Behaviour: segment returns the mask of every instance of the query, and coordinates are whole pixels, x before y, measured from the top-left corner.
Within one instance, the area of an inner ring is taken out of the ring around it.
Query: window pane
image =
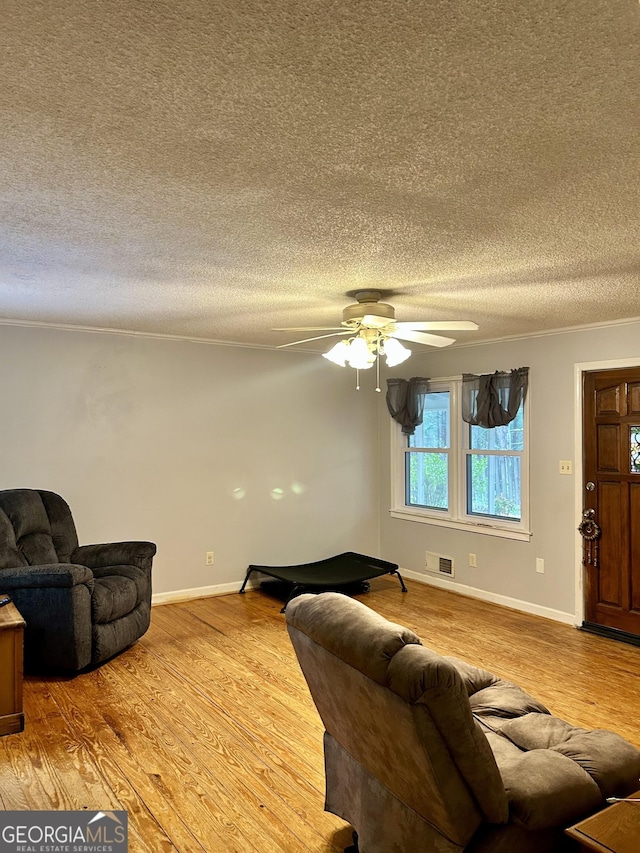
[[[521,520],[521,481],[520,456],[502,456],[467,454],[467,513],[478,514],[514,520]]]
[[[524,429],[523,408],[522,404],[515,418],[509,425],[488,429],[477,426],[470,426],[469,449],[488,450],[507,450],[522,451],[524,447],[523,439]]]
[[[632,425],[630,428],[630,473],[640,473],[640,426]]]
[[[431,392],[424,395],[424,406],[423,423],[415,429],[414,435],[409,436],[408,447],[441,448],[448,448],[450,444],[450,391]]]
[[[405,454],[406,463],[406,492],[405,501],[407,505],[424,507],[444,510],[448,510],[448,453],[433,453],[409,452]]]

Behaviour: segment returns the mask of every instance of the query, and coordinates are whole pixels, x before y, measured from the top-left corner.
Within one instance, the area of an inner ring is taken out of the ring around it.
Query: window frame
[[[467,512],[467,457],[469,453],[470,425],[461,420],[462,376],[433,379],[429,383],[429,392],[450,391],[450,436],[448,484],[449,506],[447,510],[414,506],[406,503],[406,454],[416,448],[411,448],[398,423],[391,421],[391,517],[521,541],[530,541],[529,517],[530,391],[524,403],[523,422],[523,450],[505,453],[490,451],[494,455],[514,455],[520,457],[521,499],[521,517],[519,521]]]

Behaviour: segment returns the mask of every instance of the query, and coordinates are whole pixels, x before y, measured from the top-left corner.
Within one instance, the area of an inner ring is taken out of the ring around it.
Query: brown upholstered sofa
[[[515,685],[457,659],[443,657],[426,648],[412,631],[386,620],[361,603],[337,592],[302,596],[291,601],[286,612],[288,628],[298,659],[325,727],[326,809],[349,822],[357,832],[360,853],[413,853],[465,851],[476,853],[542,853],[574,849],[562,830],[602,807],[609,796],[624,796],[639,787],[640,752],[616,733],[580,729],[551,715],[542,704]]]

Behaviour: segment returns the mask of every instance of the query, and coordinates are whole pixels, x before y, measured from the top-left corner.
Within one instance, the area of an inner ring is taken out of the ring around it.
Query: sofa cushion
[[[604,798],[635,790],[640,774],[640,753],[631,744],[615,733],[603,730],[585,730],[548,714],[530,713],[503,723],[498,734],[524,751],[548,749],[556,752],[576,762],[597,784]]]
[[[146,600],[124,617],[105,623],[98,624],[94,623],[92,627],[93,645],[92,664],[102,663],[137,641],[145,632],[148,628],[150,623],[150,603]]]
[[[601,804],[605,797],[626,795],[637,788],[640,771],[640,752],[616,733],[602,730],[587,731],[548,714],[534,712],[503,722],[494,717],[491,722],[499,722],[499,730],[487,735],[504,782],[513,818],[533,829],[543,828],[561,817],[565,823],[573,823]]]
[[[599,787],[603,797],[626,795],[638,787],[638,779],[640,775],[640,754],[636,748],[617,734],[611,731],[597,730],[588,731],[576,728],[572,731],[567,739],[550,748],[571,759],[587,772]]]
[[[29,565],[17,546],[14,529],[9,519],[3,510],[0,508],[0,569],[14,568]]]
[[[486,728],[482,723],[479,723],[490,746],[499,769],[506,761],[519,757],[524,751],[499,733]]]
[[[77,562],[70,557],[78,545],[77,533],[69,506],[62,497],[50,491],[38,490],[39,495],[43,503],[50,525],[52,542],[60,562],[68,563]]]
[[[131,612],[139,602],[138,595],[138,589],[135,582],[131,578],[115,575],[109,575],[101,578],[96,578],[91,600],[92,616],[92,622],[99,624],[105,624],[121,617]]]
[[[512,821],[522,824],[533,830],[537,830],[555,826],[568,826],[601,806],[602,802],[600,790],[590,776],[576,763],[552,750],[542,749],[523,753],[498,764],[509,802],[510,817]]]
[[[493,717],[502,718],[513,718],[533,712],[549,714],[548,709],[518,686],[510,682],[498,678],[493,684],[470,695],[469,700],[473,714],[484,719]]]
[[[49,519],[41,497],[37,491],[28,489],[0,491],[0,507],[6,514],[13,527],[17,547],[29,565],[53,564],[59,562],[58,556],[54,547]]]
[[[145,600],[150,600],[151,592],[149,574],[135,565],[114,565],[113,566],[103,567],[91,570],[95,579],[99,580],[104,578],[117,577],[127,578],[135,584],[136,590],[136,605]]]
[[[585,731],[547,713],[532,712],[503,723],[499,728],[501,734],[523,750],[529,750],[551,748],[564,741],[574,732]]]

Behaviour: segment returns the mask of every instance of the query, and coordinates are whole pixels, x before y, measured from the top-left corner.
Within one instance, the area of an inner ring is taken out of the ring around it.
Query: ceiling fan
[[[456,339],[429,333],[435,331],[478,330],[478,324],[468,321],[431,321],[397,322],[395,318],[395,308],[390,304],[380,301],[382,293],[376,290],[363,290],[355,293],[356,303],[349,305],[343,310],[341,325],[329,327],[297,327],[274,329],[274,331],[305,332],[328,332],[281,345],[277,348],[284,348],[325,338],[340,336],[359,336],[364,338],[371,347],[373,341],[377,352],[382,339],[398,339],[436,347],[444,347],[453,343]]]

